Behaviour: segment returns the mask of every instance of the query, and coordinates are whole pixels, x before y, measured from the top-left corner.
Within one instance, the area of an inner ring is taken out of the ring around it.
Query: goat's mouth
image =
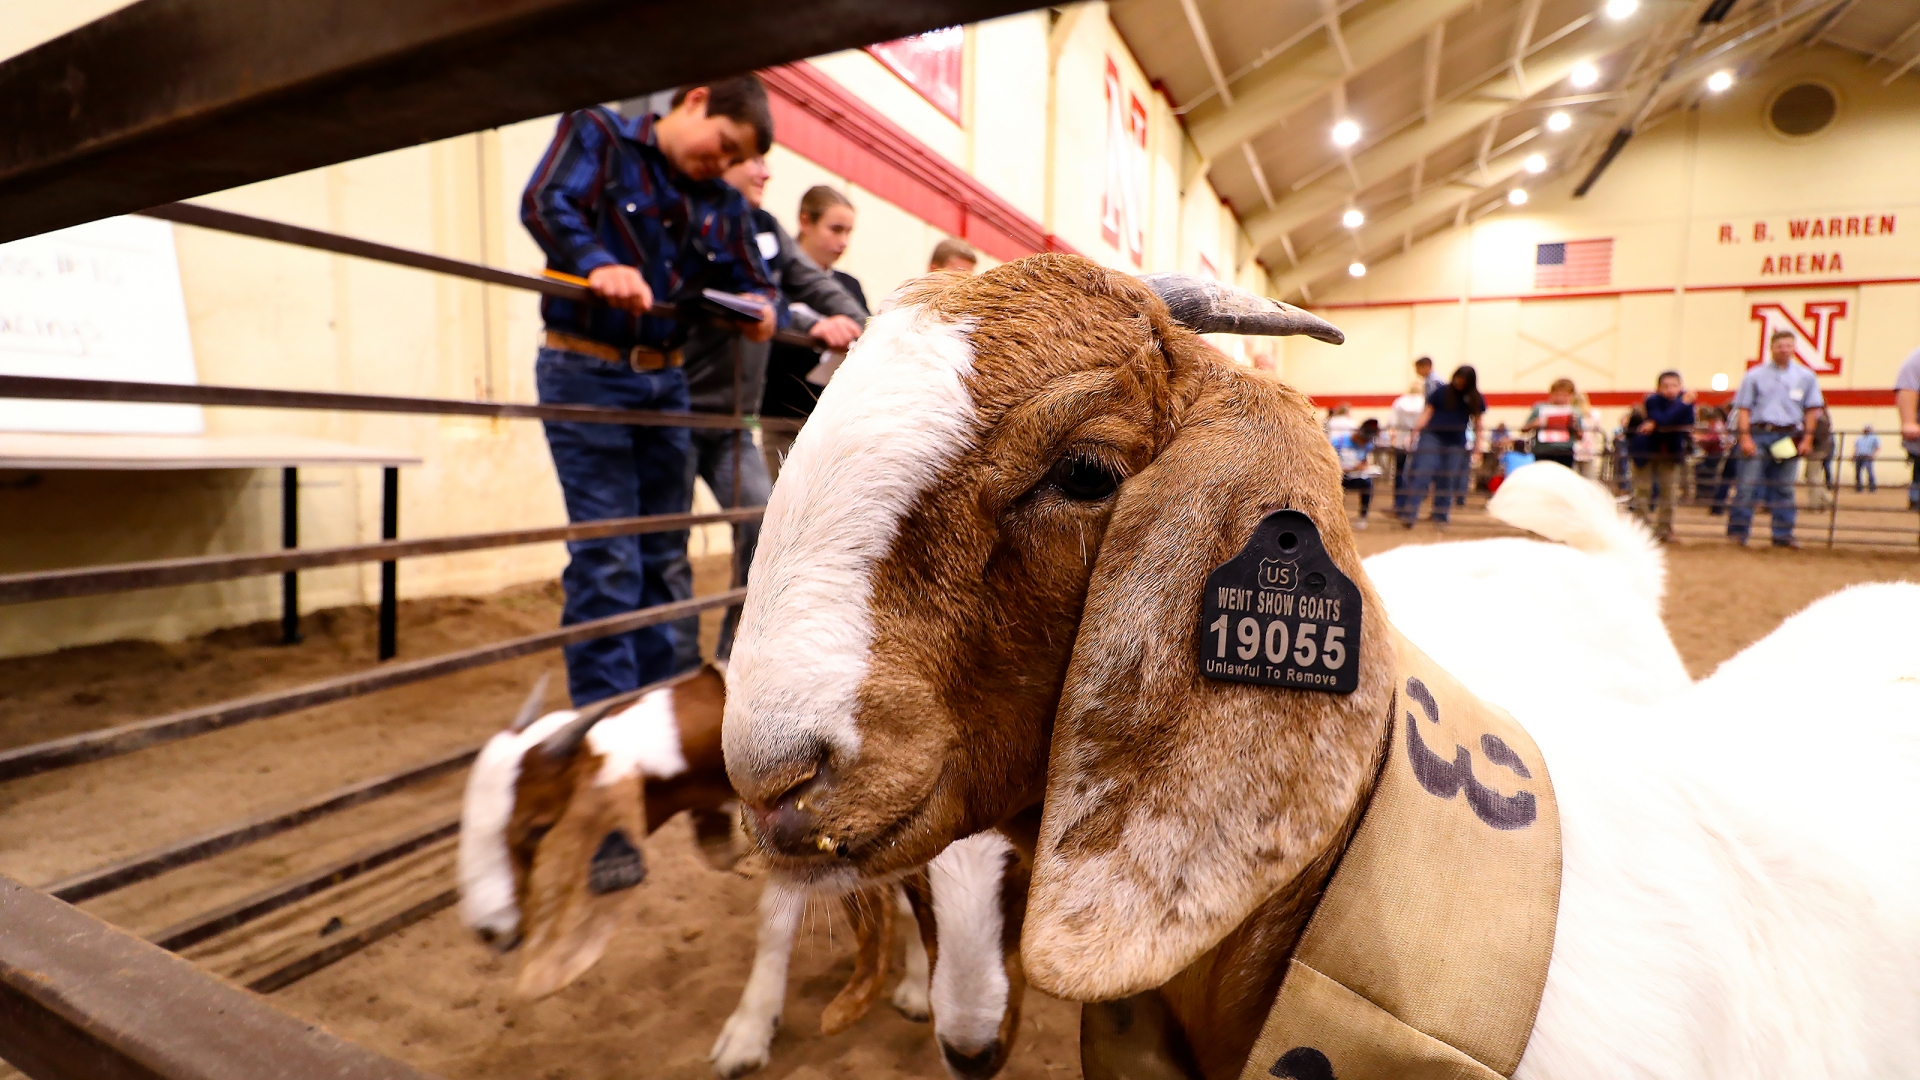
[[[931,791],[921,801],[902,812],[890,822],[865,835],[838,837],[825,829],[813,848],[781,849],[756,832],[756,842],[767,854],[774,873],[787,880],[814,888],[833,886],[851,889],[873,881],[889,880],[932,859],[939,849],[923,853],[904,851],[902,841],[915,833],[928,831],[935,795]]]

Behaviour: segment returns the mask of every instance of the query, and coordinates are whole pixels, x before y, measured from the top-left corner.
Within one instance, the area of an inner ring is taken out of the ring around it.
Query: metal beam
[[[1225,105],[1231,106],[1234,100],[1209,34],[1195,0],[1180,0],[1181,7],[1210,76],[1215,90]]]
[[[814,0],[739,0],[725,5],[644,0],[142,0],[0,64],[0,242],[287,174],[559,112],[1030,8],[1033,0]]]
[[[1524,103],[1525,97],[1513,72],[1503,66],[1501,75],[1435,110],[1432,121],[1402,130],[1353,156],[1352,165],[1361,189],[1374,185],[1410,167],[1414,162],[1472,134]],[[1274,209],[1245,218],[1244,226],[1257,251],[1273,245],[1284,235],[1319,216],[1343,207],[1354,192],[1329,173],[1280,200]],[[1527,59],[1533,76],[1529,82],[1535,92],[1547,89],[1566,77],[1577,63],[1615,47],[1628,36],[1628,32],[1609,26],[1596,33],[1566,35]]]
[[[1285,120],[1349,74],[1339,49],[1329,40],[1293,63],[1264,70],[1240,82],[1233,107],[1210,105],[1188,114],[1190,134],[1203,160],[1211,161]],[[1432,26],[1439,25],[1476,0],[1392,0],[1387,4],[1345,24],[1340,33],[1355,72],[1364,71],[1424,36]]]
[[[0,877],[0,1056],[35,1080],[259,1080],[262,1076],[302,1080],[430,1080],[423,1072],[331,1035],[321,1027],[276,1010],[261,999],[198,970],[192,964],[77,909],[8,878]]]
[[[1422,91],[1422,118],[1431,121],[1438,99],[1438,83],[1445,42],[1445,24],[1439,24],[1430,29],[1426,39],[1423,60]]]
[[[1483,184],[1468,185],[1455,182],[1438,184],[1400,210],[1363,226],[1361,235],[1396,237],[1413,232],[1443,216],[1458,217],[1474,200],[1507,183],[1523,171],[1526,152],[1512,151],[1488,162],[1485,172],[1488,180]],[[1344,242],[1308,256],[1274,281],[1277,296],[1285,298],[1304,291],[1314,282],[1339,272],[1350,259],[1350,250]]]

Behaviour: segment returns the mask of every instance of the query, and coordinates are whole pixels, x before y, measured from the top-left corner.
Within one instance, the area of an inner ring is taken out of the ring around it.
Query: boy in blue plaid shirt
[[[769,340],[780,322],[778,297],[755,240],[750,209],[739,193],[718,179],[726,169],[770,148],[773,131],[764,88],[753,75],[677,90],[669,114],[627,117],[601,106],[564,115],[523,196],[522,221],[548,256],[549,270],[586,280],[599,304],[544,297],[541,310],[546,327],[535,370],[540,402],[685,413],[690,405],[680,350],[689,329],[686,323],[647,314],[656,300],[687,304],[709,288],[756,300],[762,318],[741,328],[749,341]],[[690,443],[686,429],[549,421],[544,426],[572,522],[687,511],[692,500],[687,467]],[[562,581],[566,595],[563,626],[621,614],[691,595],[684,557],[687,532],[573,541]],[[566,648],[571,700],[579,707],[673,674],[674,630],[657,625]]]

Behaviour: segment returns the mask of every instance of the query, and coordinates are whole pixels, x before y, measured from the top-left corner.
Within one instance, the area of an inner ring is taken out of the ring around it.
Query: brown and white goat
[[[527,946],[518,989],[531,997],[556,991],[592,967],[615,932],[646,873],[640,840],[679,811],[690,812],[703,853],[716,868],[728,868],[742,855],[720,751],[724,688],[719,673],[707,667],[650,692],[622,711],[607,706],[539,715],[547,681],[543,678],[512,723],[485,745],[469,777],[463,808],[459,855],[462,919],[482,940],[503,951]],[[897,910],[919,916],[892,1004],[911,1020],[929,1020],[929,953],[945,926],[950,962],[933,973],[931,991],[943,1004],[935,1027],[943,1052],[964,1077],[989,1078],[1004,1064],[1020,1003],[1016,936],[1030,867],[1031,836],[1020,855],[1003,834],[965,840],[903,885],[878,884],[845,893],[840,900],[854,930],[857,959],[848,983],[822,1013],[823,1034],[837,1034],[865,1015],[887,979]],[[806,894],[775,877],[763,893],[755,963],[740,1002],[716,1042],[711,1057],[721,1076],[734,1077],[765,1065],[784,1004],[789,960]]]
[[[1226,364],[1142,282],[1071,255],[1024,259],[971,279],[920,282],[872,322],[796,443],[772,495],[729,679],[726,762],[753,825],[790,876],[847,888],[920,865],[951,841],[997,825],[1051,791],[1041,851],[1073,871],[1051,880],[1040,863],[1028,925],[1061,930],[1024,944],[1029,976],[1045,990],[1083,1001],[1110,1000],[1160,986],[1176,1028],[1209,1033],[1191,1052],[1204,1076],[1236,1075],[1260,1029],[1288,952],[1371,778],[1386,719],[1390,676],[1376,666],[1349,697],[1206,682],[1193,676],[1193,615],[1205,573],[1231,556],[1266,511],[1289,506],[1319,521],[1330,557],[1366,589],[1345,520],[1336,463],[1304,395]],[[1173,301],[1200,329],[1340,336],[1307,313],[1182,282]],[[1382,607],[1368,591],[1362,647],[1387,640]],[[1075,734],[1073,753],[1047,757],[1057,726]],[[1234,931],[1261,904],[1283,916]],[[1097,917],[1102,934],[1074,936]]]
[[[1336,463],[1304,396],[1225,364],[1187,329],[1214,327],[1129,279],[1071,257],[1042,255],[963,281],[924,282],[872,322],[797,441],[772,496],[730,677],[726,759],[753,823],[789,874],[839,886],[885,877],[1045,796],[1023,952],[1036,987],[1094,1004],[1083,1010],[1083,1067],[1090,1076],[1333,1077],[1329,1056],[1306,1044],[1248,1060],[1313,910],[1353,831],[1373,791],[1405,783],[1493,829],[1503,827],[1455,803],[1517,799],[1484,782],[1464,744],[1449,763],[1415,737],[1450,692],[1507,709],[1553,765],[1557,859],[1521,868],[1552,882],[1552,927],[1500,942],[1551,951],[1538,991],[1501,962],[1356,949],[1382,978],[1432,985],[1452,1042],[1420,1029],[1416,1056],[1387,1054],[1389,1001],[1335,980],[1306,981],[1353,1011],[1305,1018],[1348,1042],[1337,1075],[1594,1080],[1615,1077],[1863,1078],[1911,1075],[1920,1040],[1920,852],[1908,835],[1920,812],[1920,653],[1912,648],[1912,586],[1863,586],[1819,604],[1691,687],[1658,620],[1658,559],[1582,527],[1587,536],[1625,570],[1623,622],[1648,638],[1637,658],[1572,626],[1590,613],[1554,603],[1571,565],[1483,580],[1452,551],[1408,579],[1429,586],[1428,632],[1455,638],[1403,653],[1348,532]],[[1206,679],[1198,668],[1204,582],[1278,508],[1305,514],[1364,599],[1357,690],[1345,696]],[[1347,922],[1344,931],[1391,943],[1446,908],[1476,914],[1415,851],[1396,850],[1348,889],[1403,901],[1388,918]],[[1503,625],[1526,602],[1545,612],[1518,641],[1461,633],[1462,624]],[[1389,706],[1399,664],[1424,666],[1432,685],[1408,679],[1404,742]],[[1482,758],[1546,793],[1509,744],[1481,740]],[[1585,484],[1557,464],[1518,471],[1499,496],[1536,481]],[[1587,526],[1617,521],[1605,497],[1589,489],[1551,514],[1595,504]],[[1502,868],[1477,883],[1499,900],[1513,881]],[[1462,938],[1507,938],[1512,924],[1494,919]],[[1831,679],[1806,679],[1809,655],[1833,667]],[[1465,1051],[1487,1033],[1500,1054]],[[1403,619],[1413,594],[1386,595]],[[1463,972],[1490,992],[1461,993]]]

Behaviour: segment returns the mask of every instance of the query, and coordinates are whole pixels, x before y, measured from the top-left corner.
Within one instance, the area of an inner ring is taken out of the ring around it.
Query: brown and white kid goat
[[[745,851],[733,825],[733,799],[718,747],[725,691],[719,674],[708,667],[650,692],[624,710],[607,707],[539,714],[547,682],[543,678],[510,726],[488,742],[471,772],[464,800],[459,855],[462,919],[482,940],[503,951],[527,947],[517,989],[531,997],[555,992],[591,967],[618,928],[646,871],[640,841],[683,809],[690,814],[703,852],[716,868],[729,868]],[[981,1037],[1017,1025],[1020,1000],[1017,947],[1003,940],[1002,927],[1019,927],[1030,863],[1013,854],[1005,836],[994,833],[961,842],[903,885],[879,884],[845,893],[840,899],[855,933],[856,963],[848,984],[822,1014],[823,1033],[844,1031],[868,1011],[887,979],[897,910],[920,916],[909,937],[905,972],[891,1000],[911,1020],[929,1019],[929,956],[945,926],[950,961],[932,972],[932,993],[943,1004],[934,1032],[950,1062],[967,1077],[991,1077],[1004,1063],[1010,1040]],[[776,877],[763,894],[757,956],[741,1002],[715,1043],[712,1059],[720,1076],[735,1077],[766,1064],[785,998],[787,964],[807,895]]]

